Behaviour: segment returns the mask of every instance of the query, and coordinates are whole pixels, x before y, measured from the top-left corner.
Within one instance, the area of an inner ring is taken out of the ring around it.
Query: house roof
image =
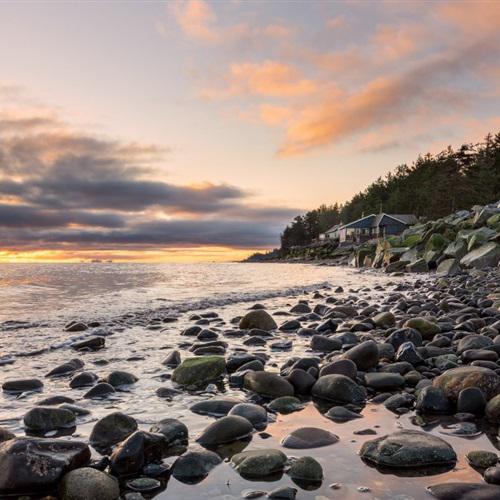
[[[388,217],[397,221],[405,225],[410,225],[416,223],[417,219],[415,215],[411,214],[397,214],[399,215],[392,214],[382,213],[377,215],[371,214],[344,225],[342,228],[359,227],[378,227],[381,223],[384,218]]]
[[[333,232],[337,230],[342,226],[341,222],[340,224],[337,224],[331,227],[326,231],[324,232],[326,233],[324,234]]]

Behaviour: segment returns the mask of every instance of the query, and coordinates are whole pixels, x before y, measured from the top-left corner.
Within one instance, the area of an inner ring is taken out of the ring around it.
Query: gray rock
[[[262,407],[258,405],[251,403],[239,403],[231,408],[228,415],[232,416],[233,415],[242,417],[246,419],[255,427],[259,427],[267,423],[268,418],[267,415],[267,411]]]
[[[358,369],[358,370],[365,371],[370,369],[376,367],[379,361],[379,353],[376,342],[369,340],[353,347],[343,354],[343,359],[349,359],[355,363]]]
[[[181,359],[180,352],[176,350],[172,350],[162,362],[163,365],[170,367],[174,367],[174,368],[180,365],[181,363]]]
[[[92,387],[90,390],[85,393],[84,398],[89,399],[96,399],[105,398],[112,394],[116,392],[112,385],[105,382],[101,382]]]
[[[172,475],[177,479],[183,482],[196,482],[196,480],[206,477],[210,471],[222,462],[222,459],[216,453],[206,450],[197,450],[195,451],[189,451],[177,458],[172,467]]]
[[[115,388],[119,388],[120,387],[134,384],[138,379],[136,376],[128,372],[122,371],[113,371],[106,377],[105,381]]]
[[[236,405],[242,401],[234,398],[213,398],[208,400],[198,402],[192,405],[190,408],[191,411],[198,414],[219,417],[227,415],[232,408]]]
[[[182,444],[187,444],[188,440],[188,427],[178,419],[170,418],[166,418],[153,425],[150,429],[150,433],[161,434],[166,438],[166,446],[174,446]]]
[[[230,416],[222,417],[208,426],[203,432],[197,440],[202,446],[216,446],[222,444],[229,443],[241,439],[243,439],[251,435],[254,429],[252,424],[246,419],[241,416]]]
[[[271,401],[268,406],[268,409],[274,412],[286,414],[303,409],[304,407],[303,403],[297,398],[292,396],[282,396]]]
[[[325,414],[325,418],[326,417],[336,422],[345,422],[354,419],[362,418],[361,414],[354,412],[348,409],[343,406],[334,406],[328,410]]]
[[[262,395],[269,397],[293,396],[294,392],[293,385],[284,378],[274,373],[264,371],[254,372],[253,371],[247,373],[244,378],[244,388]]]
[[[44,384],[41,380],[37,379],[19,379],[15,380],[9,380],[5,381],[2,385],[2,390],[6,392],[15,393],[20,393],[28,391],[35,391],[43,389]]]
[[[464,367],[453,368],[446,371],[438,377],[433,380],[433,385],[442,389],[449,399],[456,401],[461,390],[470,387],[476,387],[482,390],[487,401],[500,392],[500,376],[491,369],[474,366],[462,366]]]
[[[114,412],[100,419],[94,426],[89,438],[90,445],[97,450],[106,449],[122,441],[138,429],[137,423],[135,419],[120,412]]]
[[[286,455],[278,449],[261,449],[241,452],[236,454],[231,458],[231,463],[241,476],[254,479],[260,478],[264,478],[278,472],[282,471],[286,465],[287,459]]]
[[[366,393],[365,389],[357,384],[351,379],[343,375],[326,375],[319,378],[312,389],[312,394],[318,398],[333,402],[359,404],[364,403],[366,397]]]
[[[342,346],[342,344],[339,340],[335,338],[331,338],[321,335],[313,335],[310,342],[310,347],[313,351],[324,352],[330,352],[340,350]]]
[[[57,439],[35,438],[16,438],[0,443],[0,491],[4,495],[10,494],[17,495],[27,494],[31,495],[34,492],[39,492],[55,487],[63,476],[69,471],[86,465],[90,459],[90,451],[87,445],[82,442]]]
[[[303,449],[316,448],[330,445],[338,442],[339,438],[335,434],[323,429],[311,427],[303,427],[296,430],[284,437],[281,443],[284,448]]]
[[[225,359],[220,356],[195,356],[184,360],[174,371],[172,375],[172,380],[181,385],[194,385],[204,383],[208,381],[217,379],[225,374],[226,370],[226,366]]]
[[[487,267],[493,267],[497,266],[500,260],[500,245],[492,241],[484,244],[466,254],[460,261],[461,266],[472,267],[478,269],[483,269]]]
[[[405,379],[401,375],[397,373],[383,373],[371,372],[365,374],[365,382],[367,386],[377,390],[391,390],[403,387],[405,383]]]
[[[70,382],[70,388],[76,388],[87,387],[95,385],[99,377],[93,372],[84,371],[74,376]]]
[[[326,375],[337,374],[344,375],[352,379],[352,380],[356,380],[357,374],[357,367],[355,363],[349,359],[339,359],[327,364],[322,367],[319,373],[320,377]]]
[[[431,386],[427,386],[420,390],[417,397],[416,406],[416,410],[421,413],[442,414],[450,413],[453,409],[453,406],[444,392],[439,388]]]
[[[240,321],[239,326],[240,329],[252,329],[254,328],[263,330],[268,331],[277,329],[277,325],[273,318],[265,310],[261,309],[249,311]]]
[[[320,482],[323,478],[323,471],[321,466],[319,462],[312,457],[306,456],[307,457],[302,457],[292,462],[291,466],[288,472],[289,476],[293,479],[301,481],[312,482]]]
[[[500,497],[500,486],[490,485],[482,483],[469,483],[451,482],[441,484],[433,485],[427,488],[427,491],[439,500],[493,500]]]
[[[428,433],[414,430],[403,430],[364,443],[361,449],[360,454],[362,458],[381,466],[393,468],[410,468],[445,465],[450,465],[456,463],[457,457],[452,447],[444,440]]]
[[[33,431],[42,432],[66,428],[70,428],[76,425],[75,415],[71,411],[63,409],[38,406],[28,411],[24,417],[24,425],[29,429]]]
[[[60,496],[62,500],[115,500],[119,498],[120,492],[118,481],[112,476],[93,468],[84,467],[69,472],[63,478],[59,487]]]

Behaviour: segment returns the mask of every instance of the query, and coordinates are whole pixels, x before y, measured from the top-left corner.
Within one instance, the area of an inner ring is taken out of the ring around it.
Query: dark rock
[[[268,397],[292,396],[294,393],[294,388],[286,379],[276,374],[264,371],[256,372],[247,372],[244,378],[244,385],[245,389],[249,390]]]
[[[342,343],[338,339],[332,338],[327,337],[322,335],[313,335],[310,342],[310,347],[313,351],[324,352],[331,352],[336,351],[341,349]]]
[[[95,385],[98,379],[98,377],[95,373],[86,371],[78,374],[74,376],[70,382],[70,388],[76,388],[87,387]]]
[[[493,500],[500,497],[500,487],[481,483],[470,483],[451,482],[441,484],[433,485],[427,488],[427,491],[439,500]]]
[[[441,389],[433,386],[427,386],[420,390],[417,397],[416,406],[416,411],[423,413],[445,414],[451,412],[453,408],[452,404]]]
[[[215,398],[207,400],[198,402],[192,405],[190,408],[191,411],[198,414],[219,417],[227,415],[232,408],[240,402],[242,402],[234,398]]]
[[[204,383],[211,380],[215,380],[225,374],[226,368],[225,358],[218,356],[200,356],[185,359],[174,371],[172,375],[172,380],[181,385],[194,385]]]
[[[288,382],[292,384],[294,388],[296,393],[304,395],[310,393],[312,387],[317,380],[309,373],[301,369],[293,369],[287,377]]]
[[[115,500],[119,498],[120,492],[118,481],[113,477],[94,468],[84,467],[69,472],[63,478],[59,487],[60,496],[61,500]]]
[[[93,351],[101,349],[105,347],[105,337],[96,336],[94,337],[90,337],[84,340],[72,343],[71,347],[76,350],[91,350]]]
[[[256,479],[263,478],[282,471],[286,465],[287,459],[286,455],[278,449],[262,449],[242,452],[234,455],[231,459],[231,463],[235,468],[243,477]]]
[[[97,450],[107,449],[112,446],[122,441],[138,429],[137,423],[135,419],[120,412],[114,412],[100,419],[94,426],[90,435],[89,440],[90,445]]]
[[[486,400],[483,393],[480,388],[474,387],[469,387],[460,391],[458,395],[457,404],[457,411],[460,413],[470,413],[476,415],[482,415],[484,412],[486,404]]]
[[[346,403],[359,404],[364,403],[366,396],[366,391],[351,379],[343,375],[326,375],[319,378],[312,389],[312,394],[321,399],[341,403]]]
[[[453,401],[456,401],[461,390],[470,387],[476,387],[482,390],[487,401],[500,392],[500,376],[492,370],[486,368],[471,366],[464,366],[445,371],[442,375],[434,379],[433,385],[442,389],[445,393],[447,397]]]
[[[113,371],[106,377],[105,381],[109,384],[115,388],[119,388],[120,387],[134,384],[139,379],[134,375],[124,371]]]
[[[2,385],[2,390],[6,392],[15,393],[17,394],[28,391],[37,391],[43,389],[44,384],[41,380],[37,379],[19,379],[15,380],[11,380],[5,381]]]
[[[251,403],[239,403],[231,408],[228,414],[230,416],[234,415],[242,417],[246,419],[255,427],[260,427],[267,423],[267,414],[266,410],[262,407],[258,405]]]
[[[253,431],[253,425],[245,418],[238,416],[227,416],[219,419],[208,426],[203,432],[197,440],[202,446],[216,446],[221,444],[228,443],[248,437]]]
[[[330,445],[335,443],[340,439],[335,434],[323,429],[311,427],[304,427],[296,430],[283,438],[281,445],[286,448],[299,449],[303,449],[316,448]]]
[[[346,353],[343,354],[343,359],[349,359],[354,362],[359,370],[365,371],[377,366],[379,359],[379,353],[376,342],[369,340],[349,349]]]
[[[277,325],[273,318],[266,311],[262,309],[257,309],[249,312],[240,320],[239,327],[241,329],[251,329],[255,328],[267,331],[273,330],[277,329]]]
[[[0,493],[5,494],[39,494],[44,491],[55,487],[63,476],[69,471],[86,465],[90,459],[90,451],[87,445],[81,442],[56,439],[34,438],[17,438],[0,443]]]
[[[365,374],[365,382],[367,386],[377,390],[391,390],[403,387],[405,383],[405,379],[401,375],[397,373],[383,373],[371,372]]]
[[[188,440],[188,429],[186,425],[177,419],[171,418],[165,418],[150,428],[150,432],[157,434],[162,434],[166,439],[167,446],[174,446],[182,444],[187,444]]]
[[[452,447],[444,440],[428,433],[414,430],[403,430],[364,443],[361,449],[360,454],[362,458],[381,466],[393,468],[412,468],[445,465],[450,465],[456,463],[457,457]]]
[[[320,482],[323,478],[323,471],[321,466],[318,461],[311,457],[305,456],[293,461],[289,470],[288,473],[291,478],[296,480],[310,482]]]
[[[40,406],[30,409],[25,415],[23,420],[26,427],[32,431],[43,432],[60,429],[73,427],[76,425],[75,416],[71,411],[65,409],[45,407]]]
[[[211,470],[222,462],[222,459],[216,453],[206,450],[201,450],[197,451],[189,451],[177,458],[172,467],[172,473],[175,478],[182,482],[195,483],[207,476]]]
[[[162,362],[163,365],[170,367],[174,367],[174,368],[181,364],[181,359],[180,352],[176,350],[172,350]]]
[[[105,398],[112,394],[116,392],[113,386],[105,382],[101,382],[92,387],[90,390],[85,393],[84,398],[89,399],[101,398]]]
[[[56,367],[47,374],[46,377],[57,377],[62,376],[69,375],[83,368],[84,364],[80,359],[74,358],[67,362],[60,365]]]
[[[356,380],[357,374],[357,367],[355,363],[349,359],[339,359],[325,365],[320,369],[319,376],[321,377],[325,375],[336,374],[344,375],[352,379],[352,380]]]

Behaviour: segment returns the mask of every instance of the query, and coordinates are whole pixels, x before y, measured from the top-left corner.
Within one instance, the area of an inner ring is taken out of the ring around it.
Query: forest
[[[347,223],[368,214],[382,212],[400,214],[412,214],[429,219],[436,219],[461,209],[469,209],[472,205],[491,203],[500,199],[500,132],[495,135],[489,133],[482,142],[475,144],[465,144],[455,150],[450,147],[436,155],[427,154],[419,157],[410,165],[402,164],[384,177],[379,177],[363,191],[353,196],[351,200],[343,204],[323,205],[302,215],[298,215],[284,230],[281,236],[281,247],[279,253],[283,255],[293,246],[308,245],[333,225],[340,223]]]

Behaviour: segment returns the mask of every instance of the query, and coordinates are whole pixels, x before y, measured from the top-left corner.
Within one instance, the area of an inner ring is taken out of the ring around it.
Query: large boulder
[[[439,264],[437,268],[436,273],[441,276],[454,276],[461,273],[461,268],[456,259],[453,258],[449,259],[445,259]]]
[[[452,447],[447,442],[440,438],[427,433],[415,430],[402,430],[389,435],[383,436],[364,443],[361,449],[360,454],[362,458],[379,466],[395,468],[410,468],[451,465],[456,462],[457,456]]]
[[[172,375],[172,380],[181,385],[194,385],[204,383],[211,380],[214,380],[222,376],[226,371],[226,366],[225,359],[220,356],[195,356],[184,360],[174,371]]]
[[[115,500],[119,498],[120,492],[118,481],[112,476],[93,468],[87,467],[82,467],[66,474],[62,480],[59,489],[61,500]]]
[[[497,266],[500,260],[500,245],[492,241],[485,244],[469,252],[460,260],[460,264],[466,267],[471,267],[480,269]]]
[[[274,330],[278,328],[278,326],[270,314],[266,311],[262,309],[257,309],[249,312],[243,316],[240,321],[239,326],[240,329],[254,329],[252,328],[260,329],[266,331]]]
[[[372,340],[369,340],[353,347],[342,355],[342,359],[349,359],[354,362],[359,370],[366,371],[376,366],[379,361],[379,351],[376,343]]]
[[[86,443],[75,441],[40,438],[16,438],[3,442],[0,446],[0,494],[4,495],[9,494],[39,494],[56,486],[64,474],[72,470],[86,465],[90,459],[90,449]]]
[[[460,392],[464,389],[470,387],[478,387],[483,393],[488,401],[500,392],[500,376],[491,369],[475,366],[463,366],[447,370],[433,381],[434,386],[442,389],[447,397],[453,401],[456,401]]]
[[[244,381],[244,388],[262,395],[273,398],[284,396],[294,396],[294,386],[284,378],[274,373],[262,371],[252,371],[245,374]]]
[[[366,393],[365,389],[357,384],[350,378],[346,376],[338,374],[334,374],[330,375],[326,375],[319,378],[312,389],[313,396],[325,400],[345,404],[349,403],[356,404],[361,404],[365,402],[366,397]]]
[[[394,326],[395,324],[395,317],[393,313],[389,311],[385,311],[376,315],[372,318],[374,323],[378,326],[384,328],[389,328]]]

